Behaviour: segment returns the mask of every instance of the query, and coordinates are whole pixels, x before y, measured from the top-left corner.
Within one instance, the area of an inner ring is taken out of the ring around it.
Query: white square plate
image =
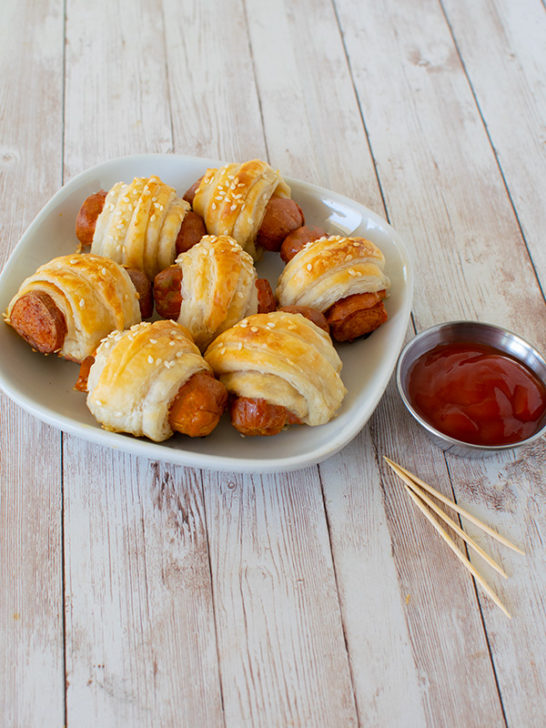
[[[386,272],[392,283],[390,296],[385,303],[390,319],[368,338],[336,346],[343,362],[342,379],[349,390],[338,416],[328,424],[318,427],[294,426],[274,437],[242,438],[225,418],[208,438],[192,439],[177,435],[161,444],[101,429],[86,407],[85,395],[73,389],[78,373],[78,365],[52,356],[47,357],[35,352],[7,325],[0,324],[0,385],[11,399],[41,420],[88,440],[152,459],[207,469],[242,472],[274,472],[298,469],[321,461],[343,448],[363,427],[373,412],[389,381],[405,336],[412,302],[413,276],[409,254],[402,240],[383,219],[362,205],[336,193],[297,180],[287,179],[294,198],[303,210],[307,224],[321,226],[332,234],[362,235],[378,244],[386,257]],[[0,277],[0,308],[3,313],[23,279],[53,257],[75,251],[77,246],[74,230],[77,213],[84,198],[102,188],[107,190],[118,180],[129,182],[136,176],[158,175],[181,194],[210,167],[218,167],[222,162],[185,156],[152,154],[132,156],[111,160],[76,176],[54,195],[31,224],[15,248]],[[257,266],[259,275],[268,278],[274,287],[283,264],[278,254],[266,253]]]

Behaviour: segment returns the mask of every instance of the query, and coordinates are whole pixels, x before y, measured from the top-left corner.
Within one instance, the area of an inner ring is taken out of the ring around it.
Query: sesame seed
[[[150,343],[155,344],[157,343],[157,340],[153,338],[151,338],[149,339]]]
[[[153,364],[154,362],[154,360],[152,356],[150,354],[148,357],[148,363]]]
[[[173,340],[170,340],[169,342],[169,346],[175,346],[176,344],[177,343]]]
[[[85,301],[82,297],[79,302],[79,307],[82,308],[85,306]]]
[[[253,326],[250,328],[251,332],[255,333],[259,331],[258,327],[254,326]]]
[[[215,202],[213,202],[211,206],[213,210],[215,210],[217,206]]]
[[[231,212],[232,211],[235,211],[237,209],[237,205],[236,204],[232,204],[230,207]]]
[[[71,265],[74,265],[78,263],[77,259],[72,259],[69,261]]]
[[[177,351],[175,355],[177,357],[175,358],[179,358],[182,357],[183,353],[182,351]]]
[[[313,264],[309,263],[306,265],[306,269],[309,271],[313,270],[312,269],[312,265]]]
[[[106,275],[107,272],[105,267],[104,266],[101,270],[102,275]]]
[[[155,213],[150,216],[150,222],[152,222],[156,220],[156,216]]]

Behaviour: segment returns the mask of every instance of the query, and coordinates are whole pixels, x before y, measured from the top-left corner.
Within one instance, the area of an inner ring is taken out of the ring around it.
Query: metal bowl
[[[470,342],[488,345],[510,356],[526,366],[546,385],[546,361],[534,347],[517,335],[503,328],[485,323],[466,321],[454,321],[436,325],[420,333],[407,344],[400,354],[397,365],[396,376],[398,390],[407,409],[416,421],[424,428],[435,443],[445,451],[455,455],[467,457],[482,457],[525,445],[541,437],[546,431],[546,415],[544,415],[538,431],[524,440],[509,444],[488,446],[469,443],[453,438],[437,430],[414,409],[407,388],[409,371],[416,360],[422,355],[440,344],[463,342]]]

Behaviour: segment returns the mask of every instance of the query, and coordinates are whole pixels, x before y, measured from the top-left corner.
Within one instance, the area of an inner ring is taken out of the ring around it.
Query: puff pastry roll
[[[91,244],[91,253],[111,258],[121,264],[144,271],[149,279],[173,262],[176,256],[176,241],[184,219],[191,208],[188,202],[178,197],[174,189],[161,181],[157,176],[146,178],[136,178],[129,184],[118,182],[111,188],[102,202],[97,198],[94,209],[96,213],[100,208],[100,213],[94,222],[94,231]],[[77,223],[77,234],[82,242],[82,237],[78,232]]]
[[[174,319],[189,329],[196,344],[202,351],[221,332],[232,326],[246,316],[264,309],[264,288],[269,294],[269,311],[276,307],[272,290],[267,281],[258,278],[251,256],[230,236],[204,236],[199,243],[177,257],[175,265],[158,274],[154,281],[154,295],[158,313]]]
[[[390,279],[384,274],[385,258],[380,249],[372,242],[360,237],[325,236],[305,244],[288,262],[278,280],[276,293],[280,306],[296,305],[313,307],[323,312],[331,328],[332,335],[337,341],[351,340],[374,329],[386,320],[387,315],[382,302],[390,287]]]
[[[244,404],[264,402],[274,408],[282,408],[289,415],[281,425],[299,422],[314,426],[326,423],[336,414],[347,392],[339,374],[343,366],[328,334],[302,315],[278,311],[265,314],[254,314],[218,336],[203,355],[232,396],[232,421],[234,425],[233,401],[242,400]],[[276,434],[262,427],[263,421],[270,415],[260,407],[249,414],[255,422],[244,422],[237,428],[245,434]],[[249,412],[247,407],[242,419],[247,419]]]
[[[74,254],[58,257],[39,267],[35,273],[23,281],[17,293],[10,302],[5,317],[6,322],[10,325],[36,349],[45,353],[57,352],[62,357],[79,362],[93,352],[101,339],[115,329],[124,329],[141,321],[138,293],[128,272],[114,261],[90,254]]]
[[[181,421],[189,424],[190,436],[204,436],[214,429],[225,406],[227,395],[223,386],[212,376],[210,366],[203,358],[184,327],[172,321],[143,322],[124,332],[113,332],[100,344],[87,377],[87,406],[104,428],[111,431],[130,433],[135,436],[145,436],[158,443],[168,438],[176,431],[185,431]]]
[[[266,207],[272,198],[290,199],[291,190],[280,174],[264,161],[254,159],[241,164],[232,163],[220,168],[209,168],[201,180],[193,197],[193,208],[204,220],[208,234],[232,236],[256,260],[261,253],[261,247],[255,243],[266,212]]]

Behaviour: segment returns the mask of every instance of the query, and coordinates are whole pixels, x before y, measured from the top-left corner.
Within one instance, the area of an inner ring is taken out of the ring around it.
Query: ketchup
[[[528,368],[511,357],[490,346],[465,342],[438,345],[418,358],[409,372],[408,393],[414,408],[427,422],[446,435],[468,443],[490,446],[503,445],[520,442],[539,430],[546,409],[546,387]]]

